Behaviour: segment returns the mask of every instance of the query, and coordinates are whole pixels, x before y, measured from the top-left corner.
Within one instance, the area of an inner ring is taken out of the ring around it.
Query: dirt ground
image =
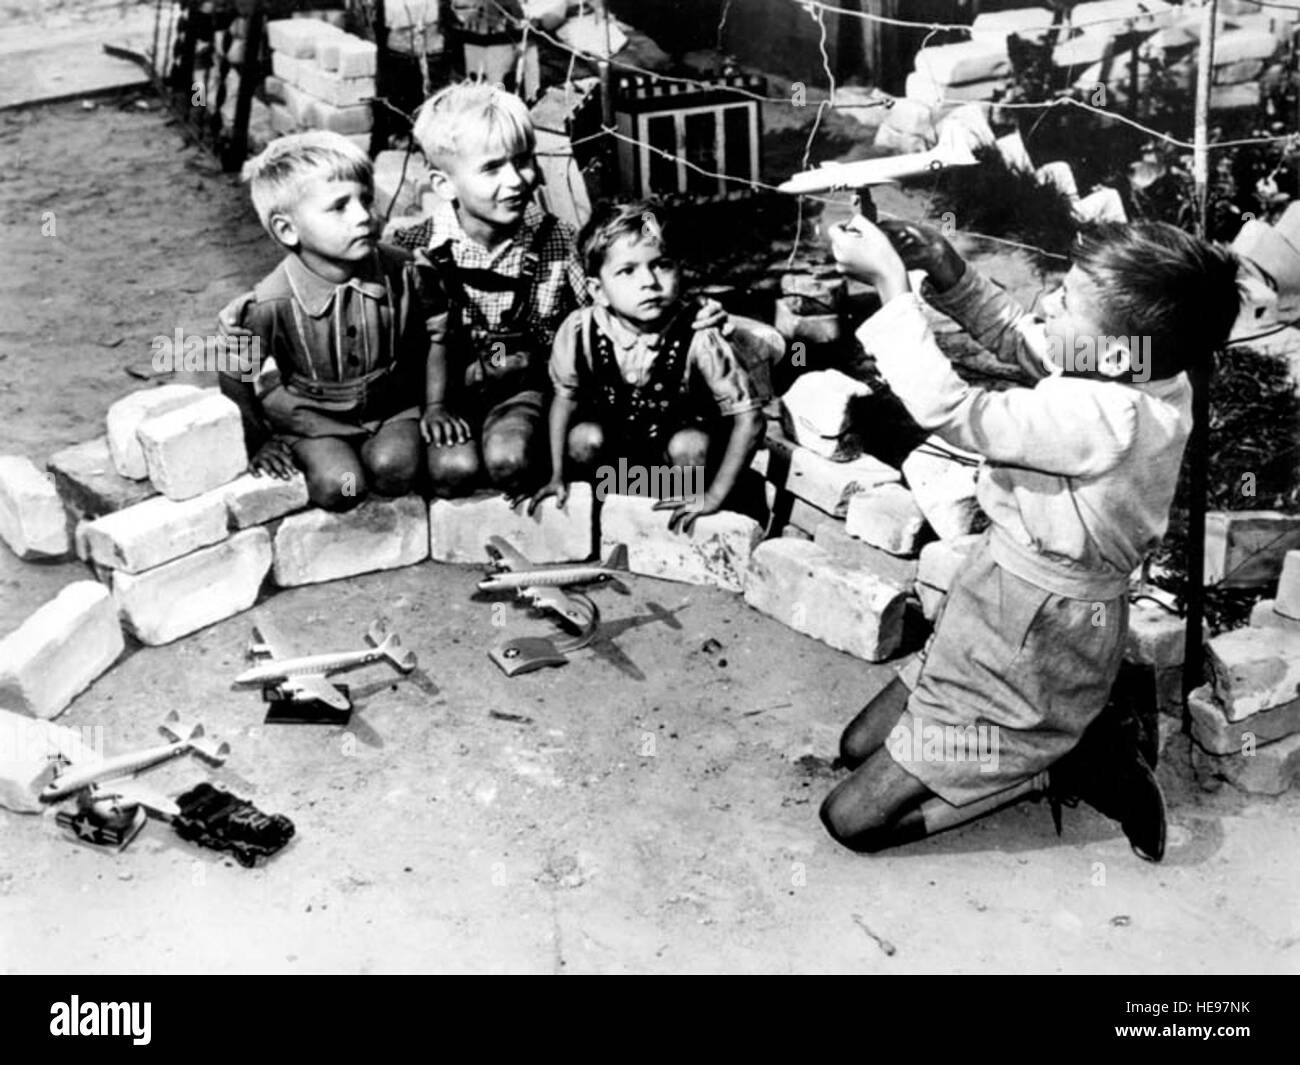
[[[1200,791],[1186,773],[1186,742],[1175,737],[1161,773],[1171,801],[1170,854],[1160,867],[1134,859],[1117,827],[1085,809],[1067,811],[1064,837],[1055,837],[1046,806],[1028,804],[886,856],[856,857],[829,841],[816,818],[839,728],[899,665],[870,666],[796,634],[722,592],[635,578],[631,599],[598,592],[618,645],[648,677],[635,682],[592,653],[558,670],[507,680],[483,654],[497,635],[488,605],[470,599],[477,569],[428,563],[411,569],[278,593],[260,607],[317,651],[353,647],[374,615],[385,614],[419,656],[424,672],[398,682],[381,665],[355,675],[361,705],[349,728],[264,725],[258,696],[229,690],[249,637],[249,616],[235,617],[164,648],[134,648],[59,718],[69,726],[102,726],[109,750],[146,744],[171,708],[199,717],[234,749],[215,779],[296,823],[296,841],[269,864],[249,871],[212,852],[193,849],[156,822],[120,857],[75,846],[48,819],[0,812],[0,967],[6,972],[824,972],[1293,972],[1300,968],[1300,795],[1268,800]],[[35,459],[100,433],[107,404],[145,383],[126,371],[148,368],[151,336],[209,331],[214,311],[276,261],[241,191],[149,101],[113,100],[0,113],[0,412],[0,451]],[[8,631],[66,583],[87,576],[77,564],[27,565],[0,550],[0,631]],[[186,760],[154,772],[150,783],[179,791],[208,772]],[[512,633],[547,627],[509,606]],[[652,620],[651,603],[670,611],[680,629]]]

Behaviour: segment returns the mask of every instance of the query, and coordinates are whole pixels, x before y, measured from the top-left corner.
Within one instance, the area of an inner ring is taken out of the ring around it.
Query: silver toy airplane
[[[920,176],[950,167],[975,165],[978,161],[960,134],[945,127],[944,134],[935,148],[929,151],[846,162],[828,162],[816,168],[796,174],[778,187],[779,191],[792,194],[809,194],[844,189],[859,189],[881,184],[895,183],[905,178]]]
[[[627,590],[618,579],[618,574],[628,572],[627,549],[623,544],[616,545],[603,562],[541,566],[535,565],[500,536],[491,536],[485,548],[498,570],[477,584],[480,591],[514,591],[537,607],[553,611],[583,631],[593,620],[586,602],[562,591],[566,586],[607,581],[626,594]]]
[[[79,767],[62,760],[53,764],[53,777],[39,793],[41,802],[52,804],[75,795],[81,805],[90,807],[103,816],[119,815],[133,807],[140,807],[165,818],[177,817],[179,809],[175,802],[162,794],[136,784],[132,778],[142,771],[190,752],[198,754],[215,766],[222,764],[231,748],[225,742],[215,746],[207,739],[202,724],[185,724],[174,710],[159,728],[172,742],[112,757]]]
[[[389,633],[382,620],[373,622],[365,636],[370,647],[364,650],[297,656],[290,651],[287,643],[269,621],[259,618],[254,627],[254,641],[249,648],[249,656],[263,660],[234,678],[236,687],[258,687],[276,689],[284,698],[299,701],[314,699],[341,711],[351,710],[351,704],[345,693],[327,679],[329,674],[354,668],[386,658],[402,673],[410,673],[418,665],[414,653],[403,648],[397,634]]]

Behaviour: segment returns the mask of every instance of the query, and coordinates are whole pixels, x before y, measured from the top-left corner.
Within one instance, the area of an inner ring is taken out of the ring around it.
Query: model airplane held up
[[[921,152],[867,159],[850,162],[827,162],[816,168],[798,173],[778,187],[781,192],[802,195],[839,190],[858,190],[876,185],[894,183],[907,178],[920,176],[951,167],[976,165],[978,161],[959,131],[945,126],[936,148]]]
[[[202,724],[185,724],[174,710],[159,728],[172,742],[111,757],[95,763],[81,766],[60,760],[52,765],[52,778],[39,793],[40,801],[51,804],[75,796],[82,807],[91,809],[102,818],[117,817],[133,807],[141,807],[166,819],[179,814],[179,806],[169,798],[135,783],[133,778],[140,772],[190,752],[198,754],[214,765],[221,765],[231,748],[225,742],[215,745],[207,739]]]
[[[382,621],[373,622],[366,635],[368,649],[310,655],[295,655],[280,635],[268,621],[260,618],[254,626],[254,639],[249,648],[250,657],[262,660],[237,676],[234,681],[235,687],[257,687],[276,692],[281,698],[293,701],[315,700],[339,711],[351,710],[351,703],[344,691],[327,679],[329,675],[386,659],[404,674],[416,669],[417,661],[413,652],[403,648],[398,635],[389,632]]]

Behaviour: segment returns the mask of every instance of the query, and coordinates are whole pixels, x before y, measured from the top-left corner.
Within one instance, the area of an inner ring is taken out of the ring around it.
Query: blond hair
[[[373,164],[365,152],[342,135],[331,131],[314,130],[281,137],[273,141],[258,155],[245,163],[241,177],[249,184],[251,199],[262,225],[274,236],[269,223],[272,215],[289,212],[301,195],[306,182],[317,179],[354,181],[373,189]]]
[[[526,105],[519,97],[499,87],[479,82],[465,82],[448,86],[428,99],[419,109],[413,127],[413,134],[431,165],[443,170],[450,161],[464,156],[472,146],[482,145],[488,150],[504,149],[510,154],[534,150],[536,141],[532,120]]]

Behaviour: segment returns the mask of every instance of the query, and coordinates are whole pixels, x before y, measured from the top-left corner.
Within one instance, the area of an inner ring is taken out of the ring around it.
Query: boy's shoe
[[[1167,833],[1167,815],[1164,797],[1154,774],[1133,739],[1116,716],[1103,711],[1077,746],[1050,768],[1048,795],[1059,834],[1060,804],[1075,805],[1081,799],[1104,815],[1119,822],[1135,853],[1146,860],[1157,862],[1163,858]]]

